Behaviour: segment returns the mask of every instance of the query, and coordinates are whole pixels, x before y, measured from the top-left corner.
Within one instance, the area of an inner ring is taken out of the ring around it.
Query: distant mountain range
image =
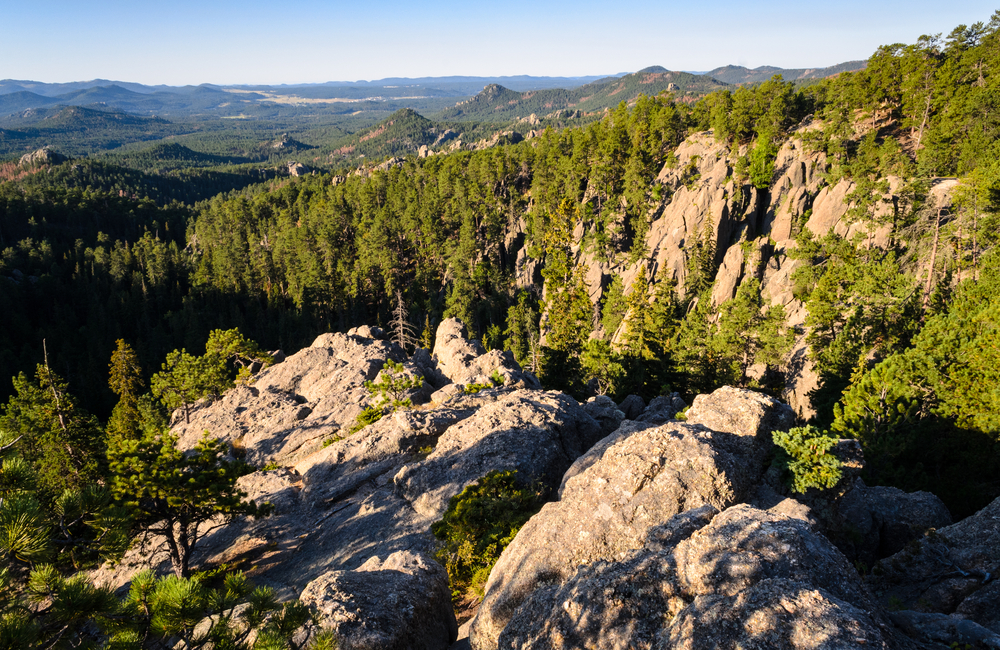
[[[727,66],[718,68],[702,74],[731,85],[762,82],[777,74],[781,75],[785,81],[794,81],[814,79],[820,79],[844,72],[853,71],[865,68],[867,61],[850,61],[825,68],[811,69],[786,69],[770,66],[763,66],[752,69],[740,66]]]
[[[864,67],[865,62],[855,61],[820,69],[745,68],[731,65],[700,75],[653,66],[634,73],[599,77],[458,77],[390,78],[374,81],[272,86],[156,86],[104,80],[51,84],[32,81],[0,80],[0,156],[14,156],[41,146],[55,145],[71,156],[183,134],[229,130],[248,121],[270,128],[296,132],[326,124],[329,130],[309,136],[317,146],[326,142],[335,150],[348,150],[357,155],[391,155],[424,144],[434,145],[445,130],[469,137],[483,137],[493,124],[523,120],[533,115],[551,120],[573,119],[633,101],[640,95],[654,96],[666,92],[690,98],[735,84],[757,83],[779,73],[787,80],[801,82]],[[344,139],[340,135],[363,129],[391,115],[392,119],[373,141]],[[435,120],[425,124],[421,115]]]
[[[495,84],[490,85],[472,99],[440,112],[434,118],[441,120],[477,120],[491,122],[498,122],[525,117],[533,113],[542,116],[565,110],[578,110],[584,112],[592,112],[615,106],[623,101],[629,102],[641,95],[656,95],[662,92],[673,91],[681,93],[705,93],[725,87],[724,83],[708,77],[673,71],[658,66],[654,66],[620,77],[607,77],[573,89],[554,89],[520,92]]]

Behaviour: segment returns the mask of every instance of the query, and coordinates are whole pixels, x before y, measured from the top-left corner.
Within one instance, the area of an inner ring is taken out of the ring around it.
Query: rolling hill
[[[866,66],[866,61],[851,61],[823,68],[785,69],[772,66],[763,66],[752,69],[740,66],[731,65],[718,68],[705,73],[704,76],[710,77],[722,82],[733,85],[763,82],[778,73],[787,81],[813,80],[820,79],[844,72],[862,69]]]
[[[26,124],[18,125],[9,121],[4,124],[16,127],[0,130],[0,156],[27,152],[46,146],[52,146],[69,155],[82,155],[94,150],[114,148],[130,142],[158,139],[185,131],[184,127],[160,118],[139,116],[115,110],[101,110],[78,106],[59,106],[42,109],[28,109],[19,115]]]
[[[535,91],[518,92],[493,83],[471,99],[434,115],[437,120],[478,120],[490,122],[508,121],[527,117],[532,114],[541,116],[568,109],[590,112],[599,111],[616,106],[622,101],[629,102],[641,95],[656,95],[666,92],[701,94],[725,87],[725,84],[709,77],[682,72],[670,71],[657,65],[625,76],[604,78],[574,89],[551,89]]]

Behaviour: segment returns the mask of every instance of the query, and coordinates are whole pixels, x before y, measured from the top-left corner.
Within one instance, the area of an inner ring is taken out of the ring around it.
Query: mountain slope
[[[763,66],[751,69],[741,66],[730,65],[714,69],[703,75],[728,84],[735,84],[756,83],[765,81],[776,74],[780,74],[786,81],[793,81],[825,78],[842,72],[858,70],[866,67],[867,61],[851,61],[823,68],[784,69],[772,66]]]
[[[18,128],[5,129],[0,134],[0,156],[26,152],[45,146],[51,146],[68,155],[83,155],[97,148],[112,148],[131,142],[157,139],[182,132],[185,128],[158,117],[144,117],[113,110],[100,110],[78,106],[59,106],[51,108],[29,109],[6,122],[17,127],[17,117],[22,121]]]
[[[683,72],[670,71],[657,65],[625,76],[604,78],[574,89],[554,89],[524,92],[517,92],[496,84],[490,85],[472,99],[437,114],[435,118],[441,120],[479,120],[495,122],[517,119],[534,114],[542,115],[566,109],[580,110],[585,112],[598,111],[616,106],[622,101],[630,102],[640,95],[655,95],[669,91],[701,94],[725,87],[724,83],[707,77]]]

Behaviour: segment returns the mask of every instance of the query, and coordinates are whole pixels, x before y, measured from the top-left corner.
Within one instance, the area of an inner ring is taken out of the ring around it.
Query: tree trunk
[[[923,113],[921,125],[919,129],[916,143],[914,149],[915,152],[920,149],[922,137],[929,115],[932,97],[932,90],[929,88],[926,99],[924,113]]]
[[[937,251],[938,247],[941,216],[942,208],[938,207],[935,223],[935,230],[929,269],[922,302],[922,311],[926,313],[929,304],[930,294],[932,288],[935,269]]]
[[[978,243],[977,239],[978,227],[978,197],[974,197],[974,202],[973,206],[974,210],[972,227],[973,231],[972,254],[973,275],[974,281],[978,281]]]

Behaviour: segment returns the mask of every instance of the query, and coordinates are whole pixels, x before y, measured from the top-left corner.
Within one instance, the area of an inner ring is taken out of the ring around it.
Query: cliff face
[[[791,275],[802,262],[788,258],[787,252],[795,246],[795,236],[805,227],[819,238],[830,231],[849,239],[859,233],[868,238],[863,223],[849,223],[847,197],[855,188],[854,182],[842,179],[831,185],[826,178],[827,155],[806,150],[800,139],[803,134],[821,126],[807,118],[780,147],[775,160],[773,182],[768,190],[759,190],[749,184],[738,186],[733,182],[734,168],[740,156],[747,155],[746,147],[734,152],[708,132],[691,135],[674,151],[676,162],[663,168],[655,181],[663,187],[665,198],[649,210],[651,224],[645,238],[646,255],[630,264],[620,255],[611,260],[578,244],[574,248],[578,263],[585,266],[591,301],[597,304],[617,274],[627,289],[644,268],[649,277],[673,278],[682,292],[688,274],[687,255],[692,245],[710,231],[718,268],[711,298],[716,307],[735,296],[740,284],[753,277],[761,281],[763,295],[771,304],[783,306],[788,326],[802,328],[807,315],[803,301],[793,298]],[[802,419],[814,414],[806,394],[816,387],[818,378],[809,359],[804,335],[799,336],[783,367],[786,388],[783,397]],[[528,257],[524,244],[524,221],[513,225],[507,243],[519,286],[541,288],[540,263]],[[885,215],[899,203],[900,178],[889,177],[890,194],[886,195],[876,214]],[[930,197],[940,205],[948,204],[954,179],[937,179]],[[884,246],[888,243],[889,227],[884,225],[870,234],[873,246]],[[575,233],[579,242],[589,224],[584,224]]]

